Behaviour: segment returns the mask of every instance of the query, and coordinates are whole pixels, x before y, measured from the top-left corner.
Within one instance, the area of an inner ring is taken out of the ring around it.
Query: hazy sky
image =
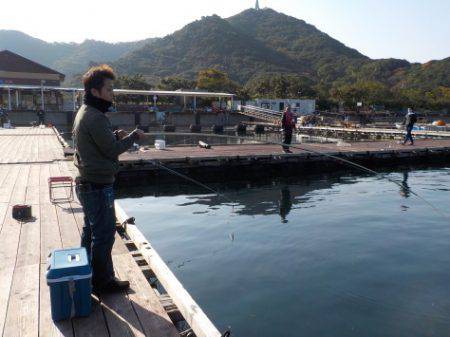
[[[137,40],[149,37],[161,37],[181,28],[186,24],[207,15],[217,14],[223,17],[228,17],[254,5],[255,0],[129,0],[125,1],[109,0],[58,0],[6,0],[1,3],[0,14],[0,29],[15,29],[47,41],[80,42],[87,38],[113,42]],[[404,58],[412,61],[425,62],[431,59],[442,59],[450,56],[450,0],[260,0],[261,7],[269,7],[289,15],[302,19],[351,47],[373,58],[383,58],[387,57]]]

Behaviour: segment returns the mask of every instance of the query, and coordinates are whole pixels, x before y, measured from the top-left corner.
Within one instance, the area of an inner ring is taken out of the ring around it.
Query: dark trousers
[[[292,141],[292,135],[293,131],[291,130],[284,130],[283,135],[283,141],[282,139],[283,144],[287,144],[290,145]],[[283,145],[283,150],[289,150],[289,146]]]
[[[413,126],[407,126],[406,129],[406,134],[404,139],[404,143],[402,144],[406,144],[406,143],[408,140],[412,143],[410,144],[414,144],[414,141],[412,136],[412,132]]]
[[[84,213],[84,225],[81,240],[81,246],[86,248],[90,259],[93,273],[92,280],[93,287],[101,287],[106,284],[114,278],[114,271],[111,253],[115,238],[116,228],[116,224],[114,204],[114,193],[112,185],[98,189],[93,188],[90,184],[82,184],[76,186],[76,193],[82,205]]]

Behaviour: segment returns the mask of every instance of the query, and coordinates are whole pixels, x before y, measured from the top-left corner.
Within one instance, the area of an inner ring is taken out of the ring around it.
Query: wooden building
[[[58,111],[63,103],[63,96],[57,91],[51,92],[42,90],[45,87],[54,87],[58,88],[64,80],[65,75],[8,50],[0,51],[0,86],[22,87],[25,89],[0,89],[0,107],[10,110],[17,110],[21,111],[43,109],[45,104],[47,109]]]
[[[8,50],[0,51],[0,84],[29,85],[59,86],[64,81],[65,75],[58,72],[12,52]]]

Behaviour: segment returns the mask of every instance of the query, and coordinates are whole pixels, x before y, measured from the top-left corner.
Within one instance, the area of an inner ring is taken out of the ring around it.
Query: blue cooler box
[[[50,292],[52,319],[56,321],[64,320],[73,317],[88,316],[91,311],[91,278],[92,274],[85,248],[75,248],[77,249],[54,250],[49,257],[49,264],[47,270],[47,283],[50,288]]]

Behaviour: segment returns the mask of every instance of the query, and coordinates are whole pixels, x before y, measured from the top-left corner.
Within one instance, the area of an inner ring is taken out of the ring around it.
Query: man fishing
[[[81,245],[86,248],[90,259],[93,272],[92,283],[94,293],[116,292],[129,288],[129,281],[120,281],[115,277],[111,253],[114,241],[116,220],[115,216],[113,183],[119,166],[118,161],[118,156],[129,149],[135,142],[144,136],[143,131],[137,129],[129,134],[122,130],[114,132],[106,113],[113,103],[113,83],[116,77],[113,71],[108,65],[101,65],[90,69],[83,77],[84,91],[84,103],[80,108],[74,121],[73,136],[75,150],[74,163],[78,170],[78,175],[76,179],[76,191],[84,212],[84,224],[81,241]]]
[[[281,126],[282,126],[283,136],[283,151],[286,153],[292,153],[289,146],[287,145],[290,145],[292,141],[292,135],[293,131],[295,128],[295,117],[291,110],[291,109],[288,105],[284,111],[282,115]]]
[[[412,132],[414,125],[417,121],[417,116],[415,112],[410,108],[408,108],[408,112],[405,117],[404,124],[406,128],[406,133],[403,144],[404,146],[409,139],[411,145],[414,145],[414,140],[412,136]]]

